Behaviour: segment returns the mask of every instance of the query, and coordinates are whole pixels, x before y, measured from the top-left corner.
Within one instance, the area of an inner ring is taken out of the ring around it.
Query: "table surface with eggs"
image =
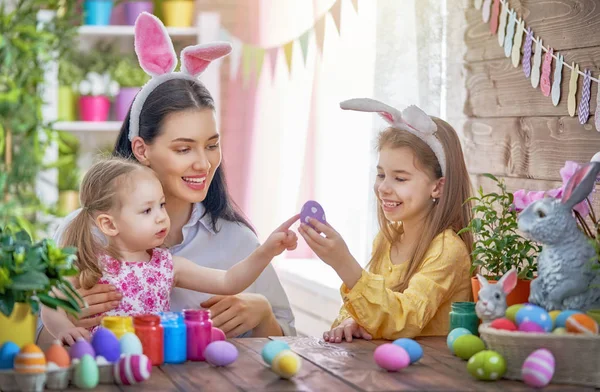
[[[179,365],[165,365],[153,368],[150,379],[136,386],[100,385],[93,390],[100,391],[142,390],[147,391],[334,391],[416,391],[420,390],[455,391],[519,391],[532,390],[520,381],[502,380],[495,382],[477,381],[467,373],[466,361],[452,355],[447,347],[445,337],[417,338],[424,351],[424,356],[419,362],[397,372],[388,372],[379,368],[373,359],[373,352],[378,345],[390,342],[357,340],[350,343],[330,344],[316,337],[273,337],[287,341],[292,350],[303,358],[302,367],[299,373],[289,380],[281,378],[267,367],[261,358],[261,350],[270,339],[259,338],[229,339],[239,350],[239,358],[232,365],[218,368],[204,362],[189,362]],[[552,384],[543,389],[558,391],[593,391],[593,388]]]

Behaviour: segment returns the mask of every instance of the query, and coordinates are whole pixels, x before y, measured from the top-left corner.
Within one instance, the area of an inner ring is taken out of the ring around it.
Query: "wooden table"
[[[284,337],[280,338],[288,342],[293,350],[303,358],[302,369],[292,380],[281,379],[263,363],[260,352],[269,339],[261,338],[231,339],[241,353],[236,361],[227,367],[217,368],[203,362],[190,362],[180,365],[166,365],[153,368],[151,379],[137,386],[127,387],[112,385],[99,385],[95,391],[119,391],[132,390],[155,391],[207,391],[211,392],[226,391],[321,391],[325,392],[368,391],[509,391],[531,390],[523,382],[506,380],[491,382],[476,381],[466,371],[466,362],[452,355],[447,348],[444,338],[423,338],[417,339],[424,349],[424,356],[420,362],[398,372],[390,373],[380,369],[374,362],[372,356],[377,345],[386,342],[382,341],[370,342],[358,339],[351,343],[331,344],[317,338]],[[544,391],[593,391],[593,388],[550,384]]]

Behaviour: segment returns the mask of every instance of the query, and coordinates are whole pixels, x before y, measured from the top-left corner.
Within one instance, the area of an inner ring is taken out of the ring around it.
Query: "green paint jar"
[[[475,302],[455,302],[451,304],[449,332],[456,328],[462,327],[467,329],[477,336],[479,336],[478,329],[480,321],[475,311]]]

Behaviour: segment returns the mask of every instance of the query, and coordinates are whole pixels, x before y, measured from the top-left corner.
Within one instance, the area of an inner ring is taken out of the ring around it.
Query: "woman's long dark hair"
[[[152,91],[144,103],[140,116],[139,135],[147,144],[152,144],[160,134],[165,117],[172,113],[197,108],[215,110],[214,101],[210,93],[204,85],[198,81],[194,81],[183,79],[172,79],[161,84]],[[212,229],[218,232],[217,221],[222,219],[243,224],[255,232],[248,220],[243,217],[238,208],[229,195],[222,163],[216,170],[205,199],[203,203],[206,210],[205,214],[210,214]],[[113,151],[113,156],[136,160],[132,150],[131,143],[128,138],[131,107],[123,123]]]

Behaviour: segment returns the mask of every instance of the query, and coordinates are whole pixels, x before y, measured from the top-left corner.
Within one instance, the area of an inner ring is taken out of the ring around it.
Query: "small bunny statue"
[[[590,162],[575,173],[566,185],[561,199],[545,198],[529,205],[518,217],[518,228],[528,237],[542,244],[543,249],[537,257],[538,275],[531,283],[529,302],[542,307],[549,311],[568,309],[587,310],[600,307],[600,273],[593,269],[593,264],[598,262],[596,251],[590,240],[578,227],[572,212],[573,207],[585,199],[593,189],[600,170],[600,162]]]
[[[504,275],[500,279],[496,284],[491,284],[482,276],[478,274],[477,277],[481,285],[481,288],[478,294],[478,301],[475,308],[477,316],[481,319],[483,324],[487,324],[496,319],[504,317],[507,307],[506,297],[515,287],[517,283],[517,270],[513,267]]]

